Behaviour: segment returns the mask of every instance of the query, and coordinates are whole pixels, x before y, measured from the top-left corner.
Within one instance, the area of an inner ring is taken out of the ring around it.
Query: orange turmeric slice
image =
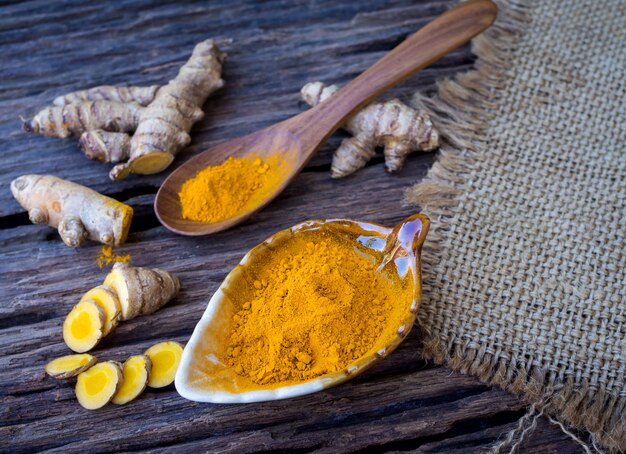
[[[149,357],[152,363],[152,367],[150,377],[148,382],[148,386],[154,388],[159,388],[167,386],[174,381],[175,375],[182,356],[183,347],[180,343],[172,341],[167,341],[156,344],[147,349],[144,354]]]
[[[100,408],[109,403],[118,390],[122,383],[123,379],[122,367],[118,362],[111,361],[96,364],[78,376],[75,392],[80,405],[87,409],[92,410]]]
[[[84,300],[75,305],[66,318],[63,325],[63,337],[65,342],[70,349],[78,353],[84,353],[94,348],[104,335],[104,329],[106,318],[106,313],[97,303],[92,300]]]
[[[152,366],[150,358],[145,355],[136,355],[128,358],[123,365],[123,380],[120,388],[114,396],[112,400],[113,404],[122,405],[128,403],[140,395],[145,389],[149,379]]]

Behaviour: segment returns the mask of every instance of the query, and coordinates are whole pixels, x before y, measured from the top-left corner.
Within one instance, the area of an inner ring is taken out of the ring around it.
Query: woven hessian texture
[[[626,450],[626,4],[621,0],[587,0],[572,2],[559,0],[499,1],[501,13],[495,26],[474,41],[478,70],[441,83],[437,97],[426,101],[447,140],[426,180],[407,192],[408,201],[419,204],[434,222],[425,253],[423,300],[419,319],[426,357],[521,395],[565,423],[591,431],[592,442],[610,451]]]

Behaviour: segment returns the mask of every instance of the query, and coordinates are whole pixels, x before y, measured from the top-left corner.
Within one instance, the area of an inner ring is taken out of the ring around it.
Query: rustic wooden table
[[[91,243],[75,251],[65,246],[51,228],[33,225],[9,193],[10,180],[26,173],[52,174],[79,182],[134,206],[136,213],[128,243],[120,251],[132,254],[134,264],[164,267],[180,275],[184,287],[178,299],[155,314],[123,324],[94,351],[99,358],[121,360],[162,339],[186,341],[213,291],[246,251],[272,233],[308,218],[344,216],[393,224],[416,210],[402,205],[402,190],[424,176],[434,155],[413,155],[401,175],[386,175],[381,157],[352,177],[334,182],[328,175],[330,156],[343,134],[336,134],[281,197],[244,225],[208,238],[188,238],[175,235],[160,226],[152,210],[154,195],[167,173],[115,182],[108,181],[109,166],[83,158],[75,140],[49,139],[21,132],[18,115],[31,116],[58,95],[81,88],[110,83],[161,84],[172,78],[198,41],[215,36],[228,53],[223,75],[228,85],[206,103],[207,117],[193,128],[193,142],[175,161],[174,166],[217,142],[261,128],[304,110],[298,89],[309,80],[345,83],[399,42],[455,2],[447,0],[342,2],[337,0],[199,3],[134,1],[101,2],[36,0],[10,3],[0,7],[0,248],[0,450],[7,452],[60,451],[64,452],[161,450],[178,452],[295,450],[352,451],[484,452],[524,414],[524,405],[513,396],[422,360],[417,330],[387,360],[351,382],[320,393],[286,401],[235,406],[199,404],[182,399],[173,388],[146,391],[137,401],[122,407],[112,405],[90,413],[76,403],[72,383],[46,378],[42,368],[49,359],[69,353],[61,338],[61,321],[85,290],[99,283],[107,272],[96,267],[97,244]],[[392,91],[405,98],[417,89],[432,91],[436,80],[470,68],[474,60],[466,45]],[[575,445],[544,419],[522,447],[525,452],[576,452]]]

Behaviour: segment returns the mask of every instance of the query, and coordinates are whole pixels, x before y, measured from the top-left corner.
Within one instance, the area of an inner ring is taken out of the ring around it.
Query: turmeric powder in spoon
[[[283,182],[282,165],[278,156],[272,156],[264,160],[257,157],[251,157],[240,158],[230,157],[220,165],[208,167],[197,173],[195,177],[188,180],[182,185],[179,195],[183,218],[196,221],[207,222],[216,222],[229,219],[258,206],[259,201],[263,200],[268,196]]]
[[[246,273],[252,280],[249,291],[240,288],[230,289],[229,296],[236,306],[225,359],[236,374],[247,378],[257,385],[276,386],[301,382],[341,370],[362,356],[370,354],[393,339],[412,302],[412,293],[406,291],[402,282],[385,272],[376,272],[381,258],[365,252],[360,246],[340,236],[320,231],[301,239],[297,238],[272,250],[265,261],[255,265]]]

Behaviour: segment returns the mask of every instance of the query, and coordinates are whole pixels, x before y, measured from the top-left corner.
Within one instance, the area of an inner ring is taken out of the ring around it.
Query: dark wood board
[[[1,3],[0,14],[0,288],[0,452],[110,452],[151,450],[167,452],[364,451],[485,452],[513,426],[526,409],[516,397],[421,360],[419,334],[415,330],[394,354],[365,374],[337,388],[291,400],[238,406],[199,404],[182,399],[173,388],[146,391],[137,401],[122,407],[111,405],[92,413],[81,408],[75,400],[72,383],[46,378],[42,368],[49,359],[69,353],[61,338],[61,321],[83,292],[101,282],[106,272],[96,267],[97,244],[91,243],[75,251],[65,246],[50,227],[30,225],[26,215],[11,196],[8,185],[14,177],[28,173],[52,174],[79,182],[132,205],[137,210],[128,242],[118,252],[132,254],[134,264],[163,267],[179,275],[184,286],[179,298],[155,314],[124,323],[93,352],[101,359],[122,360],[163,339],[186,341],[213,291],[247,250],[274,232],[308,218],[349,217],[393,224],[416,210],[402,204],[402,190],[423,178],[435,155],[413,155],[401,175],[386,175],[380,156],[355,176],[334,182],[328,175],[330,156],[344,135],[337,133],[279,199],[242,226],[210,237],[188,238],[175,235],[160,226],[151,208],[155,192],[167,173],[146,177],[133,176],[119,183],[107,180],[108,166],[84,159],[75,140],[47,139],[21,132],[19,116],[31,116],[62,93],[101,84],[161,84],[172,78],[198,41],[214,36],[228,53],[223,75],[228,85],[206,103],[207,117],[193,128],[193,142],[174,162],[178,164],[211,145],[263,127],[304,110],[298,91],[309,80],[345,83],[404,38],[455,2],[446,0],[281,1],[177,2],[126,1],[37,1]],[[406,99],[414,90],[432,91],[436,80],[470,68],[474,60],[467,45],[415,76],[389,93]],[[544,419],[523,446],[524,452],[578,452],[576,445]]]

